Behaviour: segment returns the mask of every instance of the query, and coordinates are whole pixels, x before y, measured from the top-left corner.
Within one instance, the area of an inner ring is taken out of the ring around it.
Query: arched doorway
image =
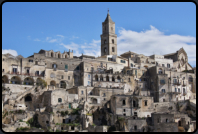
[[[106,81],[109,81],[109,76],[106,76]]]
[[[93,98],[93,104],[97,104],[97,99],[95,98]]]
[[[29,95],[28,94],[25,98],[25,102],[30,101],[32,101],[32,97]]]
[[[98,75],[95,75],[95,81],[98,81]]]
[[[31,94],[27,94],[24,98],[26,108],[29,110],[33,110],[34,108],[32,104],[32,98]]]
[[[115,81],[115,79],[113,75],[112,80],[114,83]]]
[[[22,84],[27,85],[34,85],[34,80],[30,77],[28,77],[24,79],[24,83]]]
[[[178,126],[181,126],[181,121],[178,121]]]
[[[42,79],[41,78],[37,78],[36,83],[37,86],[42,85]]]
[[[66,88],[66,82],[64,81],[60,81],[60,88]]]
[[[121,80],[120,76],[117,76],[118,83],[119,82],[121,82]]]
[[[50,83],[51,86],[56,86],[56,83],[53,79]]]
[[[58,55],[58,58],[60,58],[60,52]]]
[[[21,80],[20,77],[16,76],[13,76],[11,79],[11,83],[14,84],[21,84]]]
[[[51,53],[51,57],[55,57],[52,55],[54,55],[52,51]]]
[[[103,81],[103,76],[101,74],[100,79],[100,81]]]
[[[8,76],[4,75],[3,77],[2,75],[2,83],[8,83]]]

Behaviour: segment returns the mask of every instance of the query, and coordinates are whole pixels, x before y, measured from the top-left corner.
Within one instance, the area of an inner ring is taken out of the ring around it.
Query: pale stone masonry
[[[42,128],[42,131],[97,132],[109,132],[113,131],[132,132],[176,132],[184,131],[193,132],[196,128],[196,68],[192,68],[188,62],[188,58],[187,54],[183,48],[174,53],[163,55],[155,55],[147,56],[129,51],[117,56],[117,36],[115,30],[115,22],[113,22],[108,11],[106,19],[102,24],[101,45],[101,57],[82,55],[78,57],[73,54],[73,50],[65,51],[63,53],[50,50],[42,50],[26,58],[20,55],[15,57],[10,54],[2,54],[2,126],[4,131],[22,131],[20,127],[26,127],[27,131],[36,131],[32,127]]]

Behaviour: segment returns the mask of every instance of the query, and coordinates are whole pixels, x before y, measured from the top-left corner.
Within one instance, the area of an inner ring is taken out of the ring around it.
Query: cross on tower
[[[109,12],[109,7],[108,9],[108,14]]]

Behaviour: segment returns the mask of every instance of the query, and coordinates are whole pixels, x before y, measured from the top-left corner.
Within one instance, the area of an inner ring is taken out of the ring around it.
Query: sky
[[[130,51],[147,56],[155,54],[163,55],[176,52],[183,47],[188,56],[188,61],[192,67],[196,67],[196,5],[192,2],[93,2],[15,2],[7,2],[2,5],[2,54],[9,53],[15,56],[21,55],[25,58],[39,52],[41,49],[46,50],[60,51],[62,53],[65,51],[73,50],[74,56],[87,55],[91,55],[96,57],[101,56],[101,40],[100,36],[102,33],[102,25],[107,15],[109,7],[109,13],[112,19],[115,23],[115,31],[117,35],[117,51],[118,55]]]

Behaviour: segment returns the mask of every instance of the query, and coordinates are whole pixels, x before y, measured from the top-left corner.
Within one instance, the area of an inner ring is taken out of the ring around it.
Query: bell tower
[[[117,55],[117,35],[115,33],[115,22],[113,22],[109,14],[109,10],[107,16],[105,20],[102,24],[102,28],[101,41],[101,56],[106,55]]]

